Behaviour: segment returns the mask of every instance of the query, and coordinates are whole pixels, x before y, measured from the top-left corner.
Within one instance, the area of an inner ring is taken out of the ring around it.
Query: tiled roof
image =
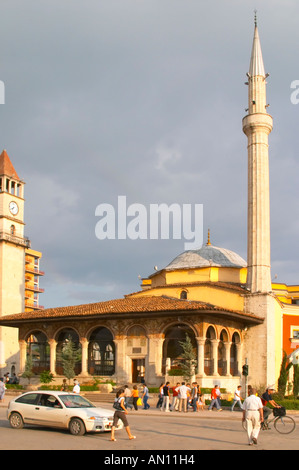
[[[3,150],[0,156],[0,175],[5,175],[11,177],[15,179],[20,180],[20,179],[17,174],[6,151],[7,150]]]
[[[0,319],[0,325],[11,325],[15,326],[24,322],[44,320],[52,320],[77,318],[81,318],[101,316],[137,314],[152,313],[160,313],[208,311],[220,312],[230,314],[242,318],[259,322],[259,318],[254,315],[221,308],[207,303],[196,301],[183,300],[162,296],[146,296],[142,297],[130,297],[118,299],[95,303],[39,310],[34,312],[25,312],[18,314],[5,316]]]

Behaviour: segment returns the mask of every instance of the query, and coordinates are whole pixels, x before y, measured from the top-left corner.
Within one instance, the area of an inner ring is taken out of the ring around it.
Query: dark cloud
[[[274,117],[274,129],[270,137],[271,210],[273,275],[277,273],[279,282],[297,283],[299,278],[297,241],[298,229],[298,107],[290,103],[291,81],[298,79],[297,52],[299,41],[297,22],[299,7],[296,1],[276,0],[240,2],[236,0],[207,2],[171,0],[142,2],[135,0],[111,0],[19,1],[11,0],[1,5],[0,78],[6,86],[6,104],[0,108],[0,143],[7,150],[17,171],[26,182],[26,231],[34,248],[43,252],[42,266],[47,276],[41,281],[46,290],[40,301],[47,307],[115,298],[139,289],[139,277],[152,273],[155,265],[163,267],[184,250],[184,240],[121,240],[99,241],[95,235],[95,208],[102,203],[116,204],[118,195],[126,195],[129,203],[204,204],[204,239],[210,227],[213,244],[231,249],[246,258],[247,141],[242,132],[242,121],[247,103],[246,73],[248,69],[253,35],[253,10],[257,8],[260,35],[266,71],[271,74],[268,80],[269,111]]]

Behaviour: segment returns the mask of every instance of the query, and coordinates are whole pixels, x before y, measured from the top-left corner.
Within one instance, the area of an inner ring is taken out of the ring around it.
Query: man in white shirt
[[[73,394],[74,393],[80,394],[80,385],[78,381],[76,380],[74,380]]]
[[[246,420],[249,445],[257,444],[257,439],[259,434],[260,428],[260,424],[263,420],[263,405],[261,400],[256,394],[256,389],[252,388],[250,392],[250,396],[246,398],[243,404],[243,414],[242,421]]]
[[[239,385],[235,391],[234,396],[233,403],[231,409],[232,412],[234,408],[237,403],[241,409],[243,409],[242,402],[241,403],[241,398],[240,393],[241,395],[241,388],[243,388]]]
[[[176,388],[176,390],[177,392],[178,390],[180,399],[179,404],[179,412],[181,412],[183,406],[183,411],[186,412],[187,412],[187,406],[188,392],[190,392],[190,388],[185,385],[185,381],[184,383],[183,381],[181,386]]]

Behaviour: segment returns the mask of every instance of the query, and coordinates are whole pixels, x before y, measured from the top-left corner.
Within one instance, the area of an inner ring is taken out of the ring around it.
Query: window
[[[11,225],[10,229],[10,233],[11,235],[15,235],[16,230],[14,225]]]
[[[30,393],[25,395],[24,395],[20,397],[17,399],[16,400],[17,403],[29,404],[32,405],[36,404],[37,400],[39,396],[39,394],[35,393]]]
[[[188,291],[184,290],[182,291],[181,291],[180,295],[180,299],[182,300],[186,300],[187,298],[187,292]]]
[[[56,397],[52,395],[44,394],[42,394],[41,393],[39,402],[40,406],[50,407],[55,408],[62,408],[62,405],[61,405]]]
[[[291,326],[291,338],[297,340],[299,340],[299,326]]]

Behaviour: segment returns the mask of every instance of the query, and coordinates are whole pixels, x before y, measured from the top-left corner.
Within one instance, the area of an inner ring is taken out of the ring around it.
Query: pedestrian
[[[128,421],[126,416],[128,413],[127,409],[126,409],[124,404],[125,400],[125,393],[124,389],[120,389],[116,394],[116,397],[113,406],[115,409],[111,431],[111,441],[116,441],[115,436],[115,427],[117,426],[119,419],[123,422],[126,431],[128,435],[130,440],[132,439],[136,439],[136,437],[132,435],[130,429]]]
[[[235,391],[234,394],[233,405],[232,403],[231,411],[233,411],[236,404],[241,408],[241,411],[243,408],[241,398],[241,385],[239,385]]]
[[[172,410],[178,411],[179,405],[179,392],[176,390],[180,385],[179,381],[176,385],[172,387],[172,392],[173,396],[172,403],[171,408],[172,406]]]
[[[73,393],[80,394],[80,385],[78,381],[78,380],[75,379],[74,382]]]
[[[163,388],[165,384],[163,383],[161,383],[159,389],[159,394],[158,401],[156,407],[157,408],[161,408],[163,403]]]
[[[161,409],[162,412],[163,408],[165,412],[169,412],[170,411],[169,407],[170,397],[169,388],[170,382],[166,382],[166,383],[163,388],[163,403]]]
[[[2,377],[1,379],[0,377],[0,402],[4,402],[4,398],[6,390],[6,388],[5,384]]]
[[[143,388],[142,400],[143,402],[143,409],[145,409],[145,410],[150,408],[150,405],[148,403],[149,396],[149,392],[148,388],[145,383],[142,384]]]
[[[221,409],[221,393],[219,385],[216,389],[217,399],[218,404]]]
[[[178,389],[176,389],[179,393],[180,400],[179,403],[179,412],[181,412],[183,407],[183,411],[186,412],[187,412],[187,407],[188,393],[190,392],[190,388],[188,388],[185,384],[185,382],[182,382],[182,385],[176,388]]]
[[[128,385],[125,385],[124,389],[125,393],[125,407],[131,409],[133,408],[132,401],[132,393]]]
[[[13,375],[11,379],[10,383],[15,384],[19,384],[19,380],[14,372]]]
[[[263,405],[261,400],[256,394],[256,389],[252,387],[251,391],[251,395],[247,397],[244,401],[243,406],[243,412],[242,421],[246,421],[247,427],[247,432],[249,445],[257,444],[257,441],[260,429],[260,424],[263,420]]]
[[[67,380],[65,379],[63,379],[63,383],[61,388],[60,391],[68,392],[69,390],[69,388],[67,384]]]
[[[195,412],[197,411],[198,395],[198,387],[196,382],[194,382],[192,383],[191,394],[191,403],[193,408],[193,412]]]
[[[201,391],[200,387],[198,387],[198,403],[197,401],[198,410],[198,412],[200,408],[203,412],[204,411],[205,401],[204,395]]]
[[[132,392],[133,402],[133,406],[136,411],[138,411],[138,409],[137,402],[139,398],[139,394],[138,390],[137,385],[134,385],[133,388]]]
[[[219,397],[219,393],[216,391],[219,389],[219,385],[215,385],[211,392],[211,402],[209,407],[208,409],[210,412],[215,405],[218,411],[222,411],[222,409],[219,404],[218,397]]]

